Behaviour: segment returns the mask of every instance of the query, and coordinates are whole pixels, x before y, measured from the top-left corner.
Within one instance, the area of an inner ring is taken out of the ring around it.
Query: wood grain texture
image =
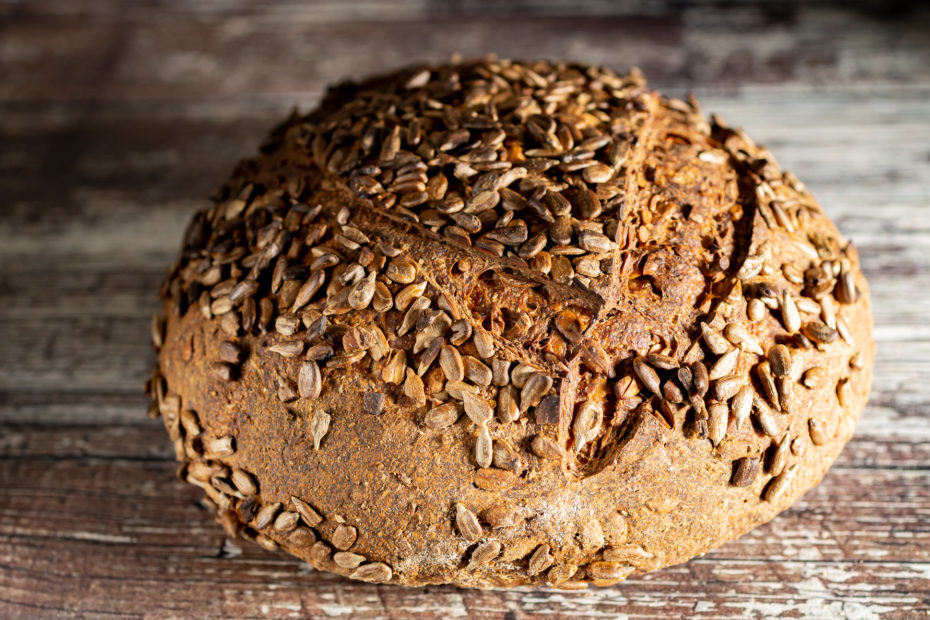
[[[416,2],[132,2],[0,2],[0,370],[0,617],[160,617],[533,618],[579,616],[596,618],[709,617],[918,618],[930,612],[930,183],[930,11],[874,2],[864,8],[750,2],[726,13],[687,3],[519,2],[496,8],[488,3]],[[154,360],[147,336],[158,285],[177,248],[186,219],[290,106],[311,107],[328,83],[406,63],[491,52],[506,56],[571,57],[622,68],[642,66],[654,85],[676,96],[693,89],[705,105],[771,148],[782,165],[798,173],[844,233],[856,242],[871,286],[878,352],[872,397],[854,438],[821,484],[775,521],[684,565],[581,594],[540,590],[468,591],[445,587],[410,589],[356,583],[313,571],[293,558],[228,540],[199,503],[199,491],[176,480],[172,452],[158,421],[147,420],[141,388]]]

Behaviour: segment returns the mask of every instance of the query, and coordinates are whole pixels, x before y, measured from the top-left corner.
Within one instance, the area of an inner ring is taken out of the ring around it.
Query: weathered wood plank
[[[443,2],[338,3],[334,0],[326,3],[219,3],[212,5],[192,2],[136,3],[116,9],[108,2],[93,3],[91,8],[65,8],[66,3],[29,4],[7,17],[3,37],[6,54],[0,55],[0,99],[150,99],[302,92],[319,95],[324,83],[417,61],[441,61],[458,52],[470,57],[493,51],[504,57],[581,57],[588,61],[624,67],[638,64],[662,84],[729,86],[748,83],[927,83],[930,50],[922,43],[930,18],[925,11],[886,16],[877,28],[875,18],[855,12],[798,4],[771,10],[762,5],[727,14],[678,3],[652,5],[594,2],[518,3],[514,6]]]
[[[516,603],[525,614],[566,613],[588,608],[594,615],[737,617],[753,612],[769,616],[793,609],[816,615],[819,608],[829,616],[863,610],[900,609],[919,614],[928,610],[927,589],[930,585],[930,471],[884,471],[837,468],[792,510],[744,537],[683,566],[632,579],[623,585],[582,595],[536,591],[465,592],[446,587],[421,590],[370,586],[311,571],[285,554],[268,554],[245,544],[224,542],[222,532],[196,504],[197,490],[172,480],[174,466],[170,461],[69,459],[0,461],[2,478],[11,481],[0,493],[0,598],[75,612],[99,610],[134,614],[152,603],[163,613],[196,614],[208,598],[218,604],[211,613],[241,616],[287,614],[288,607],[262,609],[262,605],[300,604],[292,612],[318,613],[335,598],[350,607],[353,617],[403,617],[422,606],[422,617],[432,617],[445,607],[501,617]],[[275,584],[274,597],[268,597],[268,583]],[[663,597],[673,587],[677,596]]]

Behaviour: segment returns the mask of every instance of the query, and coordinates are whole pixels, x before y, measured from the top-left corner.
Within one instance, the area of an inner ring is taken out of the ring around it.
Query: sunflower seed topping
[[[739,356],[739,349],[732,349],[720,357],[711,367],[708,371],[708,376],[709,380],[714,381],[732,373],[736,367]]]
[[[461,503],[457,503],[455,507],[456,512],[455,517],[456,526],[462,536],[467,540],[471,542],[475,542],[481,538],[483,534],[481,526],[475,514]]]
[[[782,319],[786,330],[790,333],[797,333],[801,327],[801,320],[800,315],[794,301],[789,292],[786,290],[782,292],[781,305]]]
[[[380,562],[374,562],[361,565],[350,574],[350,578],[373,583],[385,583],[391,580],[393,573],[391,567],[384,563]]]
[[[640,381],[652,392],[656,394],[661,394],[660,380],[655,370],[649,365],[643,357],[638,357],[633,360],[633,369]]]
[[[521,412],[525,412],[530,408],[538,405],[541,400],[552,387],[553,381],[549,375],[539,372],[535,372],[529,375],[521,391],[520,398],[520,408]]]
[[[819,420],[812,418],[809,421],[809,434],[814,445],[820,446],[827,442],[826,432],[823,423]]]
[[[785,469],[783,472],[774,477],[764,492],[764,500],[772,502],[776,501],[783,495],[793,479],[797,470],[797,465],[795,464]]]
[[[306,361],[301,364],[298,375],[298,388],[301,398],[317,399],[320,395],[322,387],[322,380],[319,366],[313,361]]]
[[[771,475],[776,476],[782,472],[787,465],[792,442],[789,435],[787,433],[778,443],[771,460],[769,468]]]
[[[462,394],[465,413],[476,425],[484,425],[492,419],[493,415],[493,409],[483,397],[469,391],[463,391]]]
[[[751,485],[756,478],[760,469],[760,462],[759,458],[745,457],[737,460],[731,482],[732,485],[738,487],[746,487]]]
[[[541,573],[550,567],[553,563],[555,559],[551,556],[549,544],[542,544],[536,548],[529,558],[528,569],[528,574],[533,576]]]
[[[297,512],[306,524],[311,527],[316,527],[323,521],[323,517],[314,509],[308,504],[299,498],[292,496],[291,498],[291,502]]]

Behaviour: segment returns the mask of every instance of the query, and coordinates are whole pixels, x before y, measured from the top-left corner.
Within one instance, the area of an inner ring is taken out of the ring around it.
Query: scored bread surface
[[[648,89],[638,71],[624,76],[579,63],[480,61],[415,69],[332,89],[315,112],[289,118],[264,141],[257,157],[241,162],[210,208],[196,214],[162,289],[163,313],[152,322],[159,365],[147,387],[175,445],[182,478],[202,488],[226,531],[295,554],[317,568],[372,582],[490,587],[537,583],[572,589],[615,583],[633,574],[688,560],[772,518],[818,482],[851,436],[868,394],[874,350],[868,292],[853,245],[843,239],[804,186],[742,132],[703,115],[695,101],[670,100]]]

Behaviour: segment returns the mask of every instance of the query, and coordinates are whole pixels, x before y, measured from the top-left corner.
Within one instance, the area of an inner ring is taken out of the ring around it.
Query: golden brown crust
[[[695,102],[670,101],[645,88],[642,78],[579,65],[481,61],[409,71],[332,91],[318,110],[277,127],[256,158],[241,164],[210,210],[197,214],[162,291],[166,318],[153,324],[160,362],[149,388],[175,444],[183,478],[204,488],[228,532],[286,549],[317,567],[357,578],[411,585],[446,583],[477,587],[546,583],[567,589],[614,583],[630,574],[684,561],[766,522],[818,482],[850,436],[868,393],[874,351],[867,289],[856,255],[801,184],[740,131],[704,119]]]

